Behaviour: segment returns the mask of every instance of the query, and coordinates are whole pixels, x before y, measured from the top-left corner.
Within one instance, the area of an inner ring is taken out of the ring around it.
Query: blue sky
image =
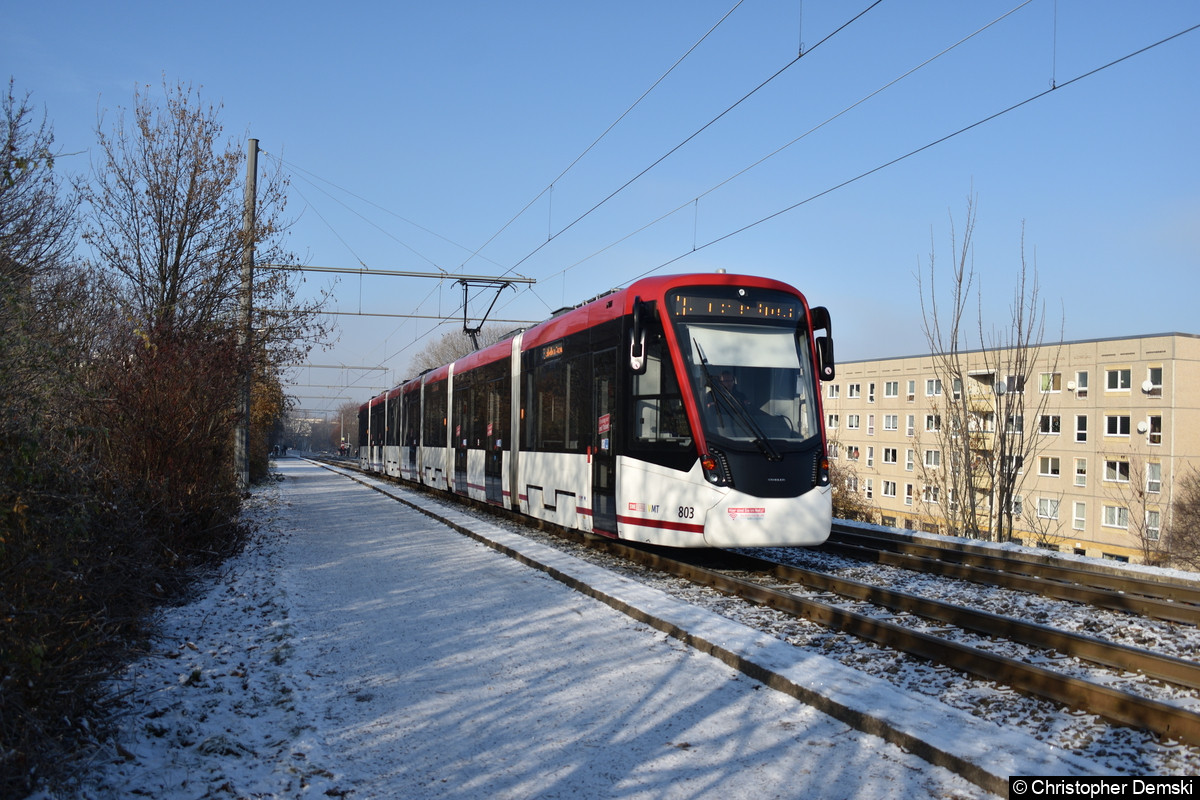
[[[503,293],[492,316],[533,321],[650,272],[744,272],[783,279],[832,311],[840,359],[912,355],[925,350],[915,272],[952,263],[951,218],[960,231],[968,196],[976,197],[975,267],[981,277],[984,326],[1005,325],[1022,254],[1039,275],[1049,338],[1080,339],[1173,331],[1200,333],[1200,29],[1072,84],[1077,77],[1200,23],[1196,2],[1062,0],[881,3],[835,34],[870,2],[723,0],[381,3],[250,2],[89,4],[51,0],[7,9],[0,35],[0,66],[48,113],[69,172],[86,170],[98,111],[130,106],[135,86],[184,81],[218,104],[229,135],[258,137],[266,159],[280,159],[292,176],[290,248],[307,264],[530,277],[536,285]],[[387,375],[311,369],[298,373],[295,394],[305,408],[334,407],[345,383],[353,400],[408,375],[408,360],[429,335],[451,330],[460,314],[461,290],[450,281],[348,277],[334,291],[340,310],[448,316],[451,322],[341,316],[339,342],[312,363],[387,366]],[[833,188],[1051,88],[1060,87],[1011,112],[847,185]],[[880,92],[888,84],[979,30],[975,36]],[[718,116],[781,69],[779,76],[713,123]],[[709,123],[707,128],[623,189],[626,184]],[[312,273],[308,284],[322,287],[330,278]],[[671,73],[621,118],[678,61]]]

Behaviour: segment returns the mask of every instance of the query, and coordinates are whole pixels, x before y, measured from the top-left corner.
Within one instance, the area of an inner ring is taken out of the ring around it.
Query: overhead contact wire
[[[679,255],[638,276],[634,280],[650,275],[696,252],[733,237],[817,199],[907,159],[1053,93],[1194,31],[1200,29],[1199,23],[1167,37],[1079,75],[1061,84],[1054,86],[948,134],[800,201]]]

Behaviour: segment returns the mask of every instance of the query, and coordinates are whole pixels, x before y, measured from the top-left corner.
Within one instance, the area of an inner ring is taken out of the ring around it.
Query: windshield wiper
[[[753,435],[753,442],[768,460],[775,462],[782,460],[782,456],[773,446],[763,430],[729,388],[719,381],[714,380],[702,348],[693,337],[693,343],[700,358],[700,364],[708,388],[715,400],[724,401],[716,405],[719,414],[721,404],[725,405],[732,413]]]

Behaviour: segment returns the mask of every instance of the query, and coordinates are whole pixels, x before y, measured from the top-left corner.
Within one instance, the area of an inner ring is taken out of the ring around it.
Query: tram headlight
[[[707,453],[703,454],[699,460],[704,471],[706,480],[711,484],[717,486],[733,486],[727,460],[723,453],[714,449]]]

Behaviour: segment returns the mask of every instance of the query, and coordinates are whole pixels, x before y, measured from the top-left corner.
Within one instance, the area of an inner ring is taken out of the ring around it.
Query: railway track
[[[896,622],[855,611],[799,593],[804,590],[832,593],[843,598],[866,601],[890,610],[945,623],[986,636],[1003,638],[1045,651],[1053,651],[1109,667],[1136,672],[1188,689],[1200,689],[1200,664],[1020,620],[944,603],[743,554],[720,554],[731,562],[715,567],[700,563],[710,557],[707,553],[672,554],[603,539],[592,545],[644,566],[694,581],[747,601],[763,605],[911,655],[945,665],[978,679],[998,682],[1024,693],[1096,715],[1116,724],[1128,725],[1200,746],[1200,715],[1186,708],[1064,674],[1059,671],[955,641],[947,635],[933,635]],[[767,585],[767,580],[788,582],[787,586]]]
[[[943,544],[898,534],[865,531],[836,524],[829,540],[820,550],[862,560],[1031,593],[1162,620],[1200,626],[1200,584],[1168,579],[1149,579],[1103,566],[1084,563],[1067,565],[1047,557],[999,553],[989,549],[953,541]]]
[[[554,528],[553,535],[642,568],[677,577],[751,603],[936,664],[941,664],[974,678],[1007,686],[1021,693],[1094,715],[1114,724],[1145,730],[1165,740],[1200,746],[1200,714],[1182,704],[1112,687],[1133,673],[1174,690],[1174,695],[1200,707],[1200,663],[1053,627],[918,596],[740,552],[718,551],[680,551],[640,546]],[[979,553],[963,553],[968,564],[956,563],[954,555],[936,554],[917,543],[890,542],[877,558],[861,539],[851,546],[857,558],[967,579],[1079,602],[1079,594],[1062,590],[1084,584],[1068,584],[1060,571],[1052,578],[1038,576],[1039,563],[986,559]],[[1191,613],[1187,585],[1181,584],[1155,596],[1152,587],[1139,585],[1139,603],[1102,602],[1103,607],[1138,614],[1143,601],[1153,601],[1147,616],[1164,618],[1157,608],[1167,604]],[[1119,673],[1093,681],[1046,665],[1075,658]],[[1122,576],[1100,573],[1088,575],[1089,591],[1119,594]],[[987,639],[1016,644],[1025,649],[1017,657],[993,651]],[[872,608],[858,611],[844,606],[868,602]],[[528,525],[526,518],[501,512],[502,516]],[[940,628],[934,633],[914,627],[914,623]],[[463,501],[467,505],[496,512],[497,508]],[[1166,617],[1178,623],[1183,615],[1176,613]],[[983,581],[977,570],[993,573]],[[975,644],[958,640],[976,637]],[[1009,582],[1008,575],[1024,579]]]

